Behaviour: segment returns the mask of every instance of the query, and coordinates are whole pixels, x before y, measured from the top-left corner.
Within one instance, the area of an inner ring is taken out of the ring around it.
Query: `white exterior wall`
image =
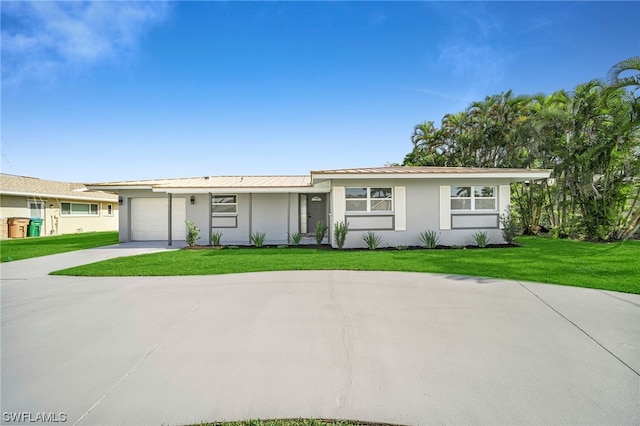
[[[266,234],[265,244],[287,244],[288,234],[299,232],[299,198],[297,193],[254,193],[252,194],[237,194],[237,215],[219,215],[225,218],[237,217],[236,227],[222,227],[212,226],[212,232],[222,232],[221,245],[251,245],[250,238],[251,234],[261,232]],[[208,221],[208,210],[204,212]],[[200,229],[207,229],[208,224]],[[198,209],[200,215],[203,211]],[[189,210],[187,216],[189,217]]]
[[[181,194],[179,195],[185,197],[186,205],[186,219],[194,223],[200,230],[200,238],[197,242],[198,245],[206,245],[210,244],[210,233],[207,232],[209,227],[209,216],[208,218],[209,210],[208,205],[210,201],[210,197],[209,194],[192,194],[194,195],[186,194],[187,195]],[[194,204],[191,204],[191,199],[192,195],[194,200]]]
[[[332,180],[331,229],[342,216],[351,226],[355,223],[371,225],[371,230],[382,237],[382,247],[409,246],[421,245],[420,234],[427,230],[437,231],[442,245],[475,245],[473,234],[479,231],[486,231],[491,243],[502,243],[503,241],[496,219],[496,226],[480,229],[476,226],[487,221],[486,213],[467,213],[455,212],[454,223],[460,216],[475,229],[455,229],[450,209],[450,189],[445,189],[441,193],[441,186],[497,186],[497,208],[502,211],[509,206],[509,183],[507,179],[426,179],[414,178],[412,179],[336,179]],[[386,215],[346,212],[344,208],[344,191],[345,187],[392,187],[394,206],[392,214],[394,221],[390,223]],[[366,248],[361,236],[366,233],[368,229],[350,229],[345,242],[345,248]],[[499,210],[492,214],[497,217]],[[390,227],[394,229],[380,229]],[[404,206],[401,205],[404,197]]]
[[[288,210],[289,200],[289,194],[253,194],[252,199],[252,233],[262,232],[266,234],[265,244],[287,244],[287,239],[288,227],[291,220]]]
[[[149,190],[137,190],[119,190],[119,196],[123,199],[123,204],[119,206],[120,210],[119,219],[119,242],[125,242],[132,241],[132,217],[131,200],[139,198],[148,198],[167,199],[169,194],[163,193],[156,193]],[[188,196],[180,195],[174,195],[174,198],[187,198],[186,202],[187,206],[189,203]],[[187,213],[187,219],[189,219],[188,212]]]
[[[338,221],[346,220],[351,225],[345,244],[345,248],[365,248],[362,236],[369,228],[382,237],[382,247],[420,246],[420,234],[427,230],[437,231],[441,245],[475,245],[473,234],[480,230],[487,233],[491,243],[503,243],[497,216],[508,208],[510,201],[509,179],[440,179],[418,178],[391,179],[387,178],[366,178],[362,179],[332,179],[331,192],[328,199],[329,217],[329,234],[333,245],[333,226]],[[193,194],[196,203],[190,204],[191,194],[173,195],[186,198],[186,219],[195,223],[202,233],[198,244],[210,244],[210,234],[213,230],[222,232],[221,244],[226,245],[249,245],[251,233],[266,232],[266,244],[286,244],[288,235],[299,231],[300,212],[299,207],[299,195],[295,193],[237,193],[237,214],[223,216],[236,219],[232,226],[210,228],[210,194]],[[393,211],[376,214],[347,212],[345,206],[345,191],[346,187],[393,187]],[[497,211],[493,212],[450,212],[450,186],[495,186]],[[168,198],[166,193],[155,193],[150,190],[123,190],[119,192],[123,200],[119,216],[121,241],[130,241],[131,236],[130,221],[130,199],[142,197]],[[463,224],[467,229],[455,229]]]

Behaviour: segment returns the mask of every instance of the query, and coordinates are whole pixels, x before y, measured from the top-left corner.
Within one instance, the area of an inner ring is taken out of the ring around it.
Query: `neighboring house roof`
[[[190,178],[125,181],[87,184],[88,188],[103,190],[134,189],[150,189],[157,192],[204,192],[210,190],[233,190],[239,192],[271,192],[280,189],[293,189],[291,192],[312,190],[310,189],[324,190],[328,189],[328,179],[335,178],[341,179],[375,177],[394,178],[473,178],[477,177],[490,178],[508,178],[514,181],[519,181],[549,178],[550,171],[546,170],[446,167],[426,167],[398,166],[394,167],[362,168],[312,171],[310,176],[210,176]]]
[[[83,184],[79,183],[72,183],[46,180],[32,177],[20,176],[5,174],[0,174],[0,194],[37,198],[44,198],[48,199],[53,198],[68,200],[103,201],[117,202],[118,198],[116,194],[90,190]]]

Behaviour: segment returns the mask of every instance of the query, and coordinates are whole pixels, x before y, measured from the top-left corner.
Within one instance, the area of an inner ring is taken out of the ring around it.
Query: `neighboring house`
[[[166,240],[170,244],[174,241],[184,241],[186,233],[185,220],[193,221],[202,231],[200,244],[210,244],[210,232],[223,232],[222,244],[250,244],[250,236],[258,231],[266,233],[266,244],[286,244],[289,235],[298,232],[307,235],[306,243],[315,243],[313,236],[317,222],[324,221],[330,226],[325,242],[334,245],[333,228],[335,223],[347,221],[349,229],[345,247],[363,247],[362,234],[370,230],[382,237],[382,246],[419,245],[421,231],[436,230],[443,245],[465,245],[473,243],[473,234],[480,230],[487,232],[492,242],[502,242],[499,217],[510,205],[510,183],[549,178],[550,172],[545,170],[432,167],[382,167],[315,171],[308,176],[227,176],[101,183],[87,185],[91,189],[119,192],[120,212],[120,241]]]
[[[2,231],[0,237],[3,239],[8,237],[8,218],[38,218],[43,219],[43,227],[40,235],[53,235],[97,231],[114,231],[118,229],[118,198],[116,194],[88,190],[83,184],[60,182],[28,177],[5,174],[0,174],[0,219]]]

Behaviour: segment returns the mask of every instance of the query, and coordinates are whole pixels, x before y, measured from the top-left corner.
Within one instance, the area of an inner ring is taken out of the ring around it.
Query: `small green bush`
[[[508,244],[513,244],[517,235],[519,235],[520,231],[520,227],[518,222],[514,216],[510,207],[510,209],[505,213],[500,215],[499,219],[502,226],[501,230],[504,241]]]
[[[288,237],[288,243],[294,246],[299,246],[303,237],[303,234],[299,232],[295,232],[297,233],[289,234]]]
[[[213,246],[220,246],[221,244],[221,239],[223,235],[223,233],[219,231],[214,231],[216,232],[212,232],[211,237],[211,242]]]
[[[439,238],[434,230],[428,230],[423,232],[420,235],[420,240],[424,246],[424,247],[428,249],[432,249],[436,248],[439,243]]]
[[[369,231],[361,236],[366,245],[369,250],[374,250],[380,245],[382,241],[382,237],[378,235],[376,235],[374,231]]]
[[[486,248],[489,242],[489,238],[488,237],[487,232],[480,232],[480,231],[472,235],[475,241],[479,248]]]
[[[200,237],[200,232],[199,228],[197,228],[193,222],[187,220],[185,221],[187,228],[186,242],[189,247],[191,247],[195,246],[197,241]]]
[[[348,231],[348,224],[342,221],[334,223],[334,235],[336,243],[339,249],[343,249]]]
[[[263,246],[266,238],[266,234],[261,232],[257,232],[253,234],[252,234],[250,238],[252,243],[258,248]]]
[[[318,246],[321,244],[324,237],[328,228],[327,224],[322,220],[321,220],[317,222],[315,230],[315,238]]]

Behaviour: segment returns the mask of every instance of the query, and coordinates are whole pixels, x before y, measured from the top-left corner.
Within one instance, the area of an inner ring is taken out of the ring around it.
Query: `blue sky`
[[[2,172],[56,180],[86,182],[214,175],[271,174],[307,174],[310,170],[377,166],[400,161],[411,149],[410,137],[414,125],[429,119],[438,124],[444,114],[462,111],[473,101],[511,89],[518,94],[549,93],[597,78],[604,78],[611,65],[640,53],[640,2],[255,2],[2,2]]]

